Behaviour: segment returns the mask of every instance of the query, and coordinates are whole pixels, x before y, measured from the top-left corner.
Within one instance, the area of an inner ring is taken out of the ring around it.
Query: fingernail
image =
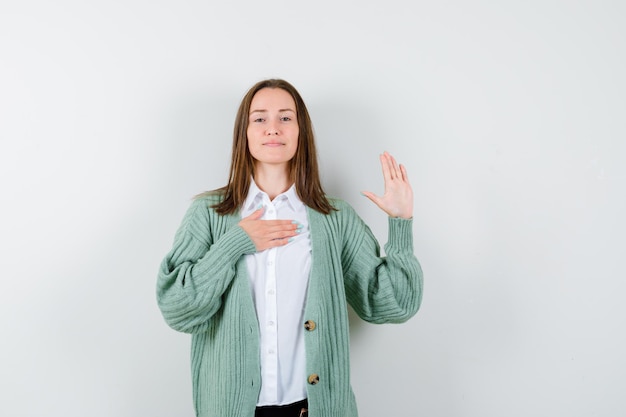
[[[288,243],[293,241],[295,239],[293,237],[288,239]]]

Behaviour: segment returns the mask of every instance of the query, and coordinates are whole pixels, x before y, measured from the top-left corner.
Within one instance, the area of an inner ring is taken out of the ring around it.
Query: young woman
[[[249,90],[242,101],[236,118],[229,181],[225,187],[199,196],[193,201],[176,234],[173,247],[161,264],[157,287],[158,304],[167,323],[176,330],[192,334],[191,356],[194,405],[198,417],[304,416],[317,417],[357,417],[357,408],[350,384],[348,302],[362,319],[375,323],[406,321],[418,311],[422,293],[422,271],[413,253],[412,230],[413,196],[405,168],[386,152],[380,156],[386,192],[380,197],[370,192],[363,193],[389,215],[389,234],[385,257],[380,256],[378,243],[370,230],[347,203],[326,196],[320,183],[312,125],[303,100],[294,87],[285,81],[272,79],[259,82]]]

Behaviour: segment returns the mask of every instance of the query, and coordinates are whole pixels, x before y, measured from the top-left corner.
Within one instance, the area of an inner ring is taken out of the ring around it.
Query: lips
[[[282,142],[272,141],[269,142],[267,142],[263,143],[264,146],[275,147],[286,145]]]

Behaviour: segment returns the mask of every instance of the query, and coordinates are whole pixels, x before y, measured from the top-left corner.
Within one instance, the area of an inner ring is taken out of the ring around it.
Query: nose
[[[276,123],[277,122],[273,121],[269,123],[267,127],[266,134],[269,136],[274,135],[278,135],[279,133],[279,131],[276,125]]]

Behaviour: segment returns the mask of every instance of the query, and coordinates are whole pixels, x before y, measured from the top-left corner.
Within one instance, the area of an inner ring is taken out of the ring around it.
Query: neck
[[[268,194],[271,201],[277,196],[290,188],[293,182],[289,177],[286,166],[270,166],[262,164],[257,164],[255,167],[254,181],[261,190]]]

